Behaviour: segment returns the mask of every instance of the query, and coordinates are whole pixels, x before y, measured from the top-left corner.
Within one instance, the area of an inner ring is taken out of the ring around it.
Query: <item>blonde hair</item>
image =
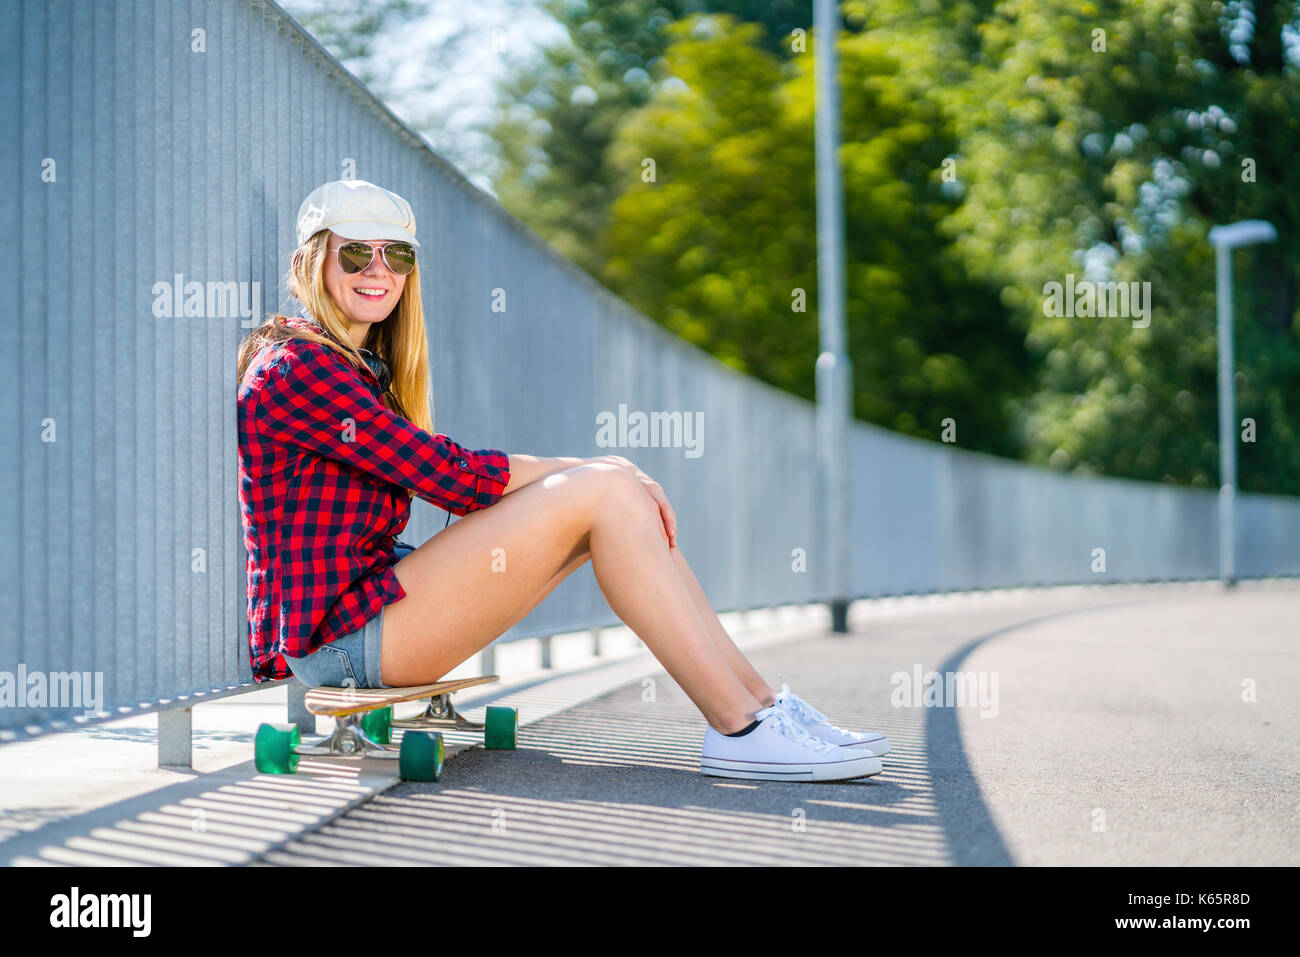
[[[365,347],[385,361],[392,372],[392,384],[383,399],[386,406],[424,431],[433,434],[433,412],[427,341],[420,291],[419,261],[407,276],[402,294],[390,317],[372,326]],[[236,366],[238,384],[255,356],[266,345],[292,338],[314,341],[343,355],[358,371],[365,363],[348,335],[349,322],[324,285],[324,273],[330,230],[322,228],[293,252],[286,280],[287,289],[323,328],[324,335],[285,325],[285,316],[277,314],[252,331],[239,347]]]

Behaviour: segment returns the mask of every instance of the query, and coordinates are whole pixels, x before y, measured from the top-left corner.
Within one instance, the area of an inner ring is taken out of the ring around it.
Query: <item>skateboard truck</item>
[[[360,715],[352,714],[339,716],[335,720],[335,728],[331,734],[310,745],[301,745],[296,748],[296,753],[301,755],[324,756],[351,756],[389,758],[399,758],[399,749],[374,741],[360,725]]]
[[[455,710],[451,692],[431,696],[424,711],[409,718],[393,720],[392,727],[401,729],[437,727],[465,731],[483,731],[485,727],[483,723],[471,721]]]

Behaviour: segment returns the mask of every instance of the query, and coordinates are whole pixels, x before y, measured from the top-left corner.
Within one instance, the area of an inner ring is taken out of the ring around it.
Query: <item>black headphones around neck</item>
[[[376,395],[376,399],[382,399],[383,394],[389,390],[392,380],[391,370],[386,362],[376,354],[367,349],[359,349],[360,354],[378,381],[379,389]]]

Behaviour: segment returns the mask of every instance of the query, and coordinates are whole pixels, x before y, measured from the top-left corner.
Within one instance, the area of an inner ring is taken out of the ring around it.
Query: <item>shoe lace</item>
[[[769,717],[773,717],[781,734],[790,740],[818,751],[832,750],[837,746],[832,743],[823,741],[811,735],[808,731],[793,720],[781,708],[774,706],[756,714],[756,718],[761,721]]]
[[[779,675],[782,689],[778,698],[792,710],[799,719],[812,723],[829,725],[828,717],[790,691],[783,679],[783,675]]]

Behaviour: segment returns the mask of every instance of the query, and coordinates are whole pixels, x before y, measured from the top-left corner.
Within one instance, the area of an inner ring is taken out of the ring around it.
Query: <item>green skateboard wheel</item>
[[[294,750],[300,744],[300,730],[296,725],[263,723],[259,727],[255,741],[255,767],[259,773],[293,774],[298,766],[299,756]]]
[[[360,720],[361,731],[378,744],[390,744],[393,715],[393,709],[391,705],[365,713]]]
[[[404,732],[399,752],[399,775],[403,781],[426,781],[435,782],[439,780],[443,769],[443,740],[441,734],[437,732],[411,729]]]
[[[489,706],[486,710],[484,744],[486,749],[515,749],[517,744],[518,714],[516,709],[507,707]]]

